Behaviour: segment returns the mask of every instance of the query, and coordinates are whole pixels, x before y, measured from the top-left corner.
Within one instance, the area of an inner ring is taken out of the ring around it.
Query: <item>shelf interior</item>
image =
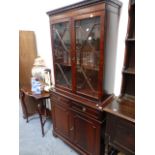
[[[123,83],[122,90],[122,94],[127,94],[133,96],[135,96],[135,76],[132,75],[134,74],[124,74],[123,77]]]
[[[55,80],[56,84],[57,84],[61,85],[65,87],[71,88],[72,82],[72,73],[71,66],[65,65],[63,64],[65,63],[61,64],[55,63],[55,76],[56,82]]]
[[[131,44],[126,44],[126,53],[125,57],[124,68],[127,69],[129,68],[129,71],[133,70],[131,71],[133,71],[135,67],[135,43]]]
[[[86,69],[90,70],[99,71],[99,67],[98,66],[86,65],[82,65],[83,68]]]

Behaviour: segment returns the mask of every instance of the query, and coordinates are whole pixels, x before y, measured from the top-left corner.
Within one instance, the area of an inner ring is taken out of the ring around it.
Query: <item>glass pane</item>
[[[53,26],[53,46],[55,62],[55,69],[56,84],[59,84],[70,88],[71,86],[72,81],[71,78],[71,68],[70,51],[70,33],[69,22],[63,22],[65,23],[61,23],[55,24]]]
[[[75,25],[76,29],[76,53],[77,57],[76,61],[77,67],[77,91],[79,91],[82,93],[92,96],[97,97],[98,83],[99,60],[100,48],[100,17],[93,17],[95,18],[90,18],[76,21]]]
[[[55,77],[56,79],[55,80],[56,84],[59,84],[65,87],[66,86],[70,88],[71,86],[72,81],[71,80],[71,75],[72,77],[71,72],[71,67],[69,66],[67,66],[56,63],[55,66],[55,75],[56,73]]]

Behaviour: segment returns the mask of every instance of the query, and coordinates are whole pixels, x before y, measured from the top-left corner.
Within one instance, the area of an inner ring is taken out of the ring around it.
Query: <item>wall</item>
[[[50,34],[49,19],[46,13],[48,11],[61,7],[78,2],[80,2],[80,0],[60,0],[56,1],[48,0],[44,1],[38,0],[29,0],[25,1],[21,0],[18,5],[20,6],[19,11],[18,17],[19,25],[19,30],[30,30],[35,32],[36,36],[38,55],[42,56],[44,59],[48,67],[53,68],[52,65],[51,45],[50,38]],[[121,72],[123,65],[124,54],[125,42],[125,37],[127,28],[128,10],[128,0],[123,0],[123,5],[121,11],[120,22],[119,26],[117,55],[116,63],[115,84],[114,91],[115,95],[119,95],[120,91],[121,81]],[[51,81],[54,81],[53,77]],[[53,74],[53,69],[52,72]]]

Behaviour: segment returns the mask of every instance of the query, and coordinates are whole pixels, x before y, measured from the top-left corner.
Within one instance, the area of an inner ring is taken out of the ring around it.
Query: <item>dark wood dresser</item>
[[[75,149],[81,154],[87,154],[98,155],[104,152],[104,142],[105,120],[105,113],[103,113],[102,108],[105,104],[107,104],[111,102],[113,98],[111,95],[107,96],[103,102],[102,101],[99,106],[97,101],[95,102],[91,100],[84,98],[74,94],[58,90],[53,90],[51,93],[52,110],[53,122],[53,132],[54,136],[58,136]]]
[[[105,112],[102,111],[104,107],[113,100],[114,77],[115,69],[117,35],[121,2],[114,0],[86,0],[81,2],[48,12],[50,21],[51,37],[53,60],[55,83],[55,87],[51,91],[52,114],[53,124],[53,134],[63,140],[81,154],[94,155],[100,155],[104,153],[105,119]]]
[[[127,155],[131,155],[135,154],[135,0],[129,0],[128,20],[128,24],[127,33],[125,41],[125,51],[124,64],[122,72],[122,85],[121,92],[120,96],[116,98],[109,104],[103,109],[106,113],[106,141],[105,139],[106,144],[105,155],[107,155],[109,151],[108,146],[111,146],[124,153]]]
[[[129,101],[129,99],[125,99],[124,96],[122,99],[118,98],[114,100],[104,108],[104,111],[106,111],[106,123],[105,142],[106,146],[105,151],[105,155],[108,155],[109,150],[109,146],[111,146],[124,153],[127,155],[133,155],[135,152],[135,110],[134,103],[133,101]]]

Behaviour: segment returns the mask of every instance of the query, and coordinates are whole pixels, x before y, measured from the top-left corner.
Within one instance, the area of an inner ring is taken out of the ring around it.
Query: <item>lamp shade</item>
[[[32,65],[37,66],[46,66],[45,63],[44,59],[39,56],[34,60],[34,64]]]
[[[44,79],[44,70],[48,68],[46,67],[44,59],[39,56],[34,60],[34,62],[33,67],[31,71],[33,77],[37,78],[39,80],[43,81]]]

